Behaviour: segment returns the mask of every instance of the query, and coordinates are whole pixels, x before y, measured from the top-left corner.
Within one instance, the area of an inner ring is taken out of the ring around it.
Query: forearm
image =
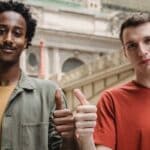
[[[96,149],[92,135],[91,137],[79,137],[78,140],[79,150],[96,150]]]
[[[112,149],[106,146],[102,145],[97,145],[96,148],[96,150],[112,150]]]

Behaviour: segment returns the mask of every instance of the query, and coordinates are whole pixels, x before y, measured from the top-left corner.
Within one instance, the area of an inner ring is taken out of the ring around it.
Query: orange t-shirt
[[[101,145],[107,146],[113,149],[114,150],[150,150],[150,88],[146,88],[139,85],[133,81],[118,88],[111,89],[106,91],[102,94],[100,99],[97,105],[98,110],[97,113],[98,116],[94,134],[94,139],[96,144]]]
[[[17,84],[11,84],[13,85],[5,86],[0,86],[0,127],[2,122],[2,117],[5,110],[10,96],[16,85]]]

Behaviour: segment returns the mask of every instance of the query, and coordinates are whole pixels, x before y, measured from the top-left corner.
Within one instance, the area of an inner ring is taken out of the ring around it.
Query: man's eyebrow
[[[19,26],[20,25],[15,25],[14,28],[23,29],[23,27],[21,25]],[[7,26],[7,25],[0,23],[0,26],[3,27]]]
[[[136,42],[132,41],[126,41],[128,42],[124,43],[124,45],[128,45]]]
[[[21,26],[14,26],[14,28],[23,30],[23,27]]]
[[[146,38],[150,38],[150,35],[146,36],[145,35],[144,40]]]

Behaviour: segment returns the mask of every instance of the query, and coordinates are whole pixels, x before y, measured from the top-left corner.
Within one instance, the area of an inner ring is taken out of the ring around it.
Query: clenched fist
[[[58,89],[57,88],[55,96],[56,110],[54,112],[54,118],[53,120],[56,127],[56,129],[60,134],[63,138],[72,138],[74,137],[75,125],[74,118],[72,112],[70,110],[63,107],[62,96],[61,91],[62,90]]]
[[[95,105],[91,105],[86,99],[85,97],[79,89],[75,89],[74,92],[75,95],[80,102],[80,104],[76,109],[75,119],[76,131],[76,135],[78,143],[79,149],[82,150],[96,150],[95,144],[94,143],[93,136],[94,128],[96,124],[96,120],[97,116],[96,113],[97,109]]]

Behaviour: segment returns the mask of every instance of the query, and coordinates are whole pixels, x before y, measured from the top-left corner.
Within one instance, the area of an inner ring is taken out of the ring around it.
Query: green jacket
[[[2,125],[1,146],[1,150],[54,150],[59,149],[61,142],[62,144],[62,140],[61,138],[55,130],[54,125],[52,121],[52,114],[55,108],[55,104],[54,100],[55,90],[59,87],[51,81],[47,80],[42,80],[34,78],[29,77],[22,73],[21,76],[20,80],[17,85],[11,96],[5,112],[3,118]]]

